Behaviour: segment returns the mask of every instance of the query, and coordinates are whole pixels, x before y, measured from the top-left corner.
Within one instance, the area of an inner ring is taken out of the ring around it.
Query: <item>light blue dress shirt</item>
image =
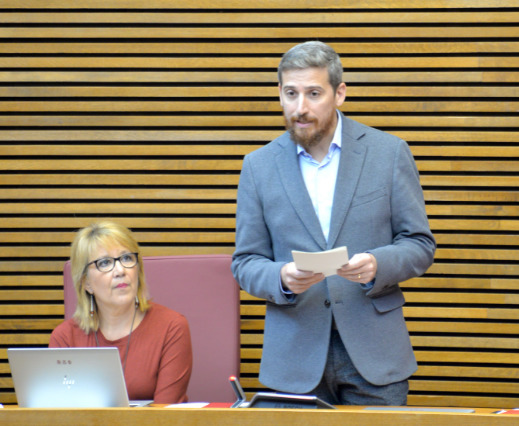
[[[306,187],[311,199],[316,214],[320,222],[323,233],[327,241],[329,236],[333,200],[340,160],[342,125],[342,120],[337,112],[337,125],[326,157],[319,163],[298,144],[297,149],[300,168]]]
[[[333,201],[340,159],[342,127],[342,121],[337,111],[337,125],[326,157],[319,163],[298,144],[297,149],[299,164],[306,187],[312,201],[313,207],[320,222],[323,233],[327,241],[329,234]],[[282,292],[291,300],[295,295],[289,290],[285,290],[282,285],[281,276],[279,284]]]

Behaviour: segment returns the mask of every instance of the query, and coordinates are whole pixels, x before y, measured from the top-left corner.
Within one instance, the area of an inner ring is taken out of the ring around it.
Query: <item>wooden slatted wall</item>
[[[0,403],[16,402],[6,357],[6,347],[46,345],[51,331],[64,317],[61,271],[75,231],[98,218],[111,217],[135,230],[146,255],[201,253],[233,253],[236,188],[243,155],[282,133],[283,121],[277,97],[276,68],[283,52],[298,42],[316,38],[330,43],[342,55],[349,92],[343,110],[354,119],[393,133],[409,141],[421,174],[430,222],[439,244],[435,263],[425,276],[402,284],[407,298],[405,313],[420,367],[411,382],[410,404],[511,407],[519,405],[519,250],[518,194],[519,0],[435,0],[410,2],[402,0],[296,0],[291,2],[230,0],[91,0],[3,0],[0,4]],[[257,379],[261,351],[264,305],[250,296],[242,295],[242,381],[249,394],[262,388]]]

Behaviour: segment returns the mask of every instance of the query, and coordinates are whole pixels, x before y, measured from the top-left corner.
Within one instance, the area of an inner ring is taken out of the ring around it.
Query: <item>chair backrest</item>
[[[238,377],[240,364],[240,316],[239,287],[230,271],[231,255],[188,255],[184,256],[160,256],[143,258],[146,279],[152,300],[183,314],[188,320],[191,333],[193,352],[193,370],[188,389],[189,401],[222,402],[234,402],[236,397],[228,380],[231,375]],[[65,264],[64,278],[65,319],[72,318],[77,302],[70,271],[70,260]]]

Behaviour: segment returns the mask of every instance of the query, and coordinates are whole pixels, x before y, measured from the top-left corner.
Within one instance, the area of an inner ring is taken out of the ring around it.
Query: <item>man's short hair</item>
[[[289,70],[300,70],[310,68],[326,68],[328,72],[330,84],[335,92],[342,81],[343,70],[339,55],[328,45],[319,41],[311,41],[299,44],[293,47],[284,54],[278,68],[278,81],[282,86],[282,73]]]

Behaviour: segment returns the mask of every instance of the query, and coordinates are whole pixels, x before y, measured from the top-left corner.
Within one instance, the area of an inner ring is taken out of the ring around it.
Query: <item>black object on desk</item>
[[[249,403],[238,380],[234,375],[229,378],[230,383],[236,394],[237,400],[230,408],[286,408],[303,409],[307,408],[312,409],[316,409],[320,408],[327,409],[334,409],[337,408],[313,395],[308,395],[290,394],[271,392],[259,392],[254,395]]]

